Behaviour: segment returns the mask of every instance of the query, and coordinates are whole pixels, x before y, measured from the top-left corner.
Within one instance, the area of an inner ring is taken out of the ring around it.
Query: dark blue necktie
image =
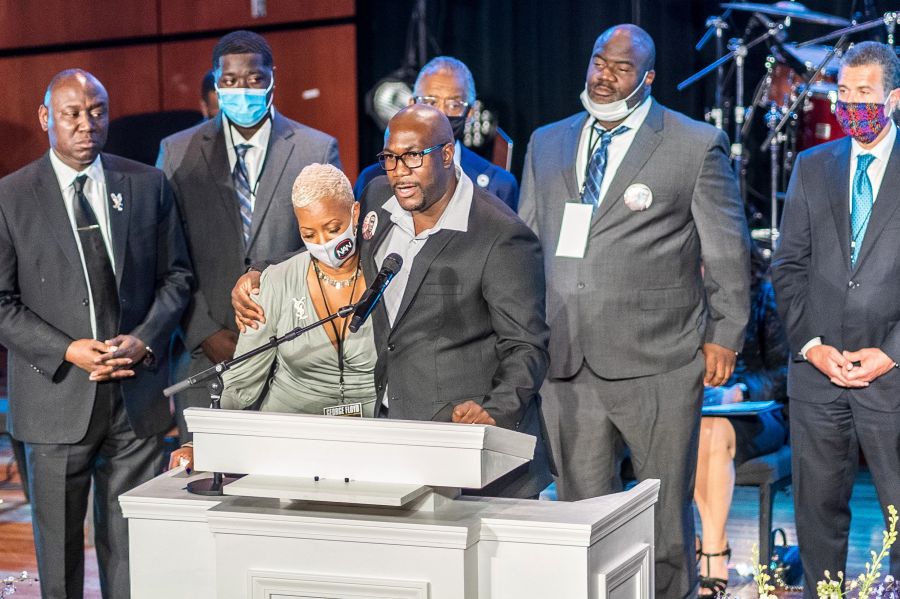
[[[866,171],[875,157],[870,154],[860,154],[857,159],[857,167],[853,181],[851,205],[851,264],[855,266],[871,214],[874,202],[873,187]]]
[[[612,131],[604,131],[598,128],[601,133],[600,141],[590,160],[581,199],[582,203],[589,204],[593,204],[595,208],[599,205],[601,200],[600,193],[608,159],[608,148],[612,138],[628,131],[630,127],[624,126],[620,126]]]
[[[234,169],[232,174],[233,178],[234,186],[239,204],[243,235],[246,244],[249,240],[252,223],[252,214],[253,210],[251,198],[252,192],[249,180],[245,159],[246,152],[252,146],[248,144],[239,144],[234,147],[236,158]]]

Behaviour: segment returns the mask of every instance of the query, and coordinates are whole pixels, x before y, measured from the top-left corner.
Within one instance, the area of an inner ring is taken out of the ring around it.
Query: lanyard
[[[341,404],[345,403],[344,390],[345,390],[344,377],[345,362],[344,355],[344,342],[350,318],[345,318],[339,333],[334,320],[330,321],[337,343],[338,359],[340,400]],[[312,259],[318,285],[327,313],[331,314],[332,312],[322,285],[322,280],[319,276],[319,268],[315,259]],[[352,303],[359,276],[358,276],[361,265],[358,264],[355,278],[351,288],[350,303]]]

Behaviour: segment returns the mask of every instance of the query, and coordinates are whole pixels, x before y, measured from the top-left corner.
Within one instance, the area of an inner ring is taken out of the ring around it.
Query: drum
[[[798,111],[798,123],[797,150],[801,151],[822,143],[840,138],[844,136],[834,112],[838,95],[837,84],[829,82],[817,82],[810,85],[810,93]],[[799,86],[797,93],[802,93],[804,86]]]

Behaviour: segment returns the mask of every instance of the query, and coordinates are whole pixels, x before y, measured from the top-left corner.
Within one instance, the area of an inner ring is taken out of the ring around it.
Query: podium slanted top
[[[480,488],[532,459],[536,441],[533,436],[493,426],[417,421],[355,418],[249,411],[190,408],[184,411],[188,428],[194,435],[194,466],[200,470],[288,477],[313,477],[448,487]]]

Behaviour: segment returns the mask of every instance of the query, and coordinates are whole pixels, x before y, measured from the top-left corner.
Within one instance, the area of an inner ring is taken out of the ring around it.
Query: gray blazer
[[[772,275],[780,315],[784,322],[793,356],[788,372],[788,393],[791,398],[809,402],[826,403],[833,401],[844,389],[833,384],[798,353],[813,337],[822,336],[823,342],[841,350],[855,350],[865,347],[878,347],[894,360],[900,360],[900,259],[900,195],[900,140],[897,136],[874,206],[856,265],[850,266],[849,184],[851,140],[846,138],[817,146],[798,155],[788,189],[779,245],[772,264]],[[900,411],[900,371],[893,369],[863,389],[853,389],[853,396],[863,405],[876,411]]]
[[[498,425],[537,437],[534,461],[487,486],[480,493],[497,496],[533,497],[551,482],[552,463],[538,393],[546,374],[548,330],[544,314],[544,281],[540,244],[528,227],[496,196],[475,186],[466,233],[445,229],[431,236],[415,259],[393,328],[382,302],[372,314],[377,360],[375,370],[377,400],[374,413],[378,414],[387,387],[391,419],[450,421],[453,406],[471,399],[486,408]],[[391,226],[390,214],[381,207],[394,194],[383,175],[367,186],[362,196],[363,216],[374,209],[380,224],[371,240],[361,242],[361,257],[367,282],[374,280],[378,268],[373,259]]]
[[[550,328],[551,378],[573,377],[585,360],[597,375],[610,379],[630,378],[667,372],[690,363],[703,343],[711,342],[740,351],[749,311],[749,237],[741,200],[729,163],[728,141],[723,133],[653,102],[591,223],[587,249],[583,259],[555,257],[566,202],[580,202],[574,169],[580,134],[588,115],[584,112],[534,131],[525,159],[519,213],[541,240],[547,276],[547,317]],[[622,200],[627,187],[638,182],[650,188],[654,199],[646,211],[631,211]],[[706,273],[701,275],[701,259]]]
[[[73,231],[48,153],[42,158],[0,180],[0,284],[0,341],[10,349],[9,364],[11,431],[18,440],[31,443],[76,443],[87,433],[96,390],[87,373],[64,360],[66,350],[73,339],[92,338],[87,287]],[[171,192],[160,170],[110,154],[101,155],[108,194],[121,193],[123,210],[109,210],[121,313],[119,331],[136,336],[156,351],[156,367],[136,366],[136,375],[121,382],[124,404],[131,427],[139,438],[161,433],[171,425],[169,406],[162,394],[168,375],[166,359],[169,338],[189,300],[191,277],[185,242]]]
[[[164,171],[172,186],[184,226],[196,279],[192,300],[183,322],[185,342],[189,350],[196,349],[207,337],[221,329],[236,329],[229,295],[234,283],[251,263],[282,259],[303,247],[291,202],[292,184],[302,168],[312,163],[330,163],[340,168],[337,141],[330,136],[291,120],[275,112],[264,168],[259,182],[249,243],[245,247],[239,210],[231,177],[221,116],[166,138],[162,141],[157,165]]]

